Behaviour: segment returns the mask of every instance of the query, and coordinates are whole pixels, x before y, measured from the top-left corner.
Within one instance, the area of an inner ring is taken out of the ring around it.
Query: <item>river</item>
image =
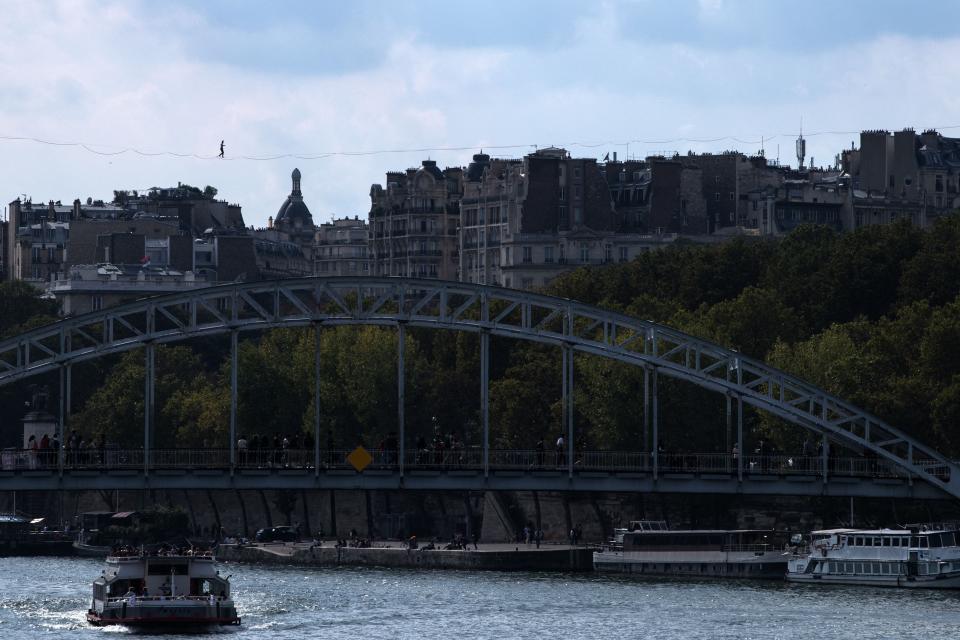
[[[223,565],[220,572],[232,575],[234,594],[243,622],[241,627],[218,631],[238,638],[283,638],[287,640],[322,638],[400,638],[477,639],[602,638],[805,639],[950,638],[960,629],[960,593],[851,587],[821,587],[771,582],[633,579],[581,574],[414,571],[365,568],[312,568]],[[76,558],[0,558],[0,638],[11,640],[111,637],[101,634],[128,633],[118,628],[89,628],[84,617],[90,598],[90,582],[102,571],[101,561]]]

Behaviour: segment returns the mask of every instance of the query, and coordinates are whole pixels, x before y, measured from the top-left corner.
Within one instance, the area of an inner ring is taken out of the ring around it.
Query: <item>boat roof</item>
[[[642,534],[646,535],[657,534],[716,534],[739,533],[763,533],[767,534],[778,533],[774,530],[770,529],[736,529],[732,530],[720,529],[672,529],[670,530],[637,530],[627,531],[628,534]]]
[[[811,535],[853,534],[858,535],[910,535],[912,532],[906,529],[863,529],[838,528],[834,529],[828,529],[812,531]]]

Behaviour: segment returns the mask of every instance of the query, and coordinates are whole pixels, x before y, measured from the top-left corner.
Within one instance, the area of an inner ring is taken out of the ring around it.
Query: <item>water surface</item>
[[[682,638],[791,639],[951,638],[960,630],[960,592],[947,592],[786,584],[775,582],[656,580],[578,574],[429,571],[362,568],[301,568],[222,564],[221,573],[230,574],[243,626],[216,632],[242,639],[384,638],[493,639],[516,638]],[[89,628],[84,617],[90,602],[90,582],[101,573],[102,561],[77,558],[0,558],[0,637],[4,640],[39,640],[45,638],[111,638],[110,634],[131,634],[120,628]]]

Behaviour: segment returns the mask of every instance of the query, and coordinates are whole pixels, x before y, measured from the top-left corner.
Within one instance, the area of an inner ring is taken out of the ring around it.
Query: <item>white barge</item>
[[[627,529],[617,530],[611,543],[602,550],[594,553],[593,562],[596,571],[603,572],[664,576],[782,579],[787,569],[786,533],[768,530],[669,530],[664,523],[655,521],[635,521]]]
[[[96,626],[119,625],[154,629],[191,630],[220,625],[240,625],[240,620],[231,597],[229,579],[219,575],[212,554],[170,551],[156,554],[130,553],[113,553],[107,556],[105,570],[93,583],[93,598],[87,617],[89,623]]]
[[[911,525],[901,529],[834,529],[813,531],[806,549],[790,558],[786,578],[789,582],[882,586],[915,588],[960,589],[960,533],[955,525]]]

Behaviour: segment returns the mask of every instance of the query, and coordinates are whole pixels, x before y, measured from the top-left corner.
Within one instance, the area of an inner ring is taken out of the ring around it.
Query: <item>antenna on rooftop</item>
[[[801,170],[804,168],[804,163],[806,152],[806,142],[802,134],[802,118],[801,116],[800,125],[800,133],[798,138],[796,141],[796,151],[798,162],[798,169]]]

